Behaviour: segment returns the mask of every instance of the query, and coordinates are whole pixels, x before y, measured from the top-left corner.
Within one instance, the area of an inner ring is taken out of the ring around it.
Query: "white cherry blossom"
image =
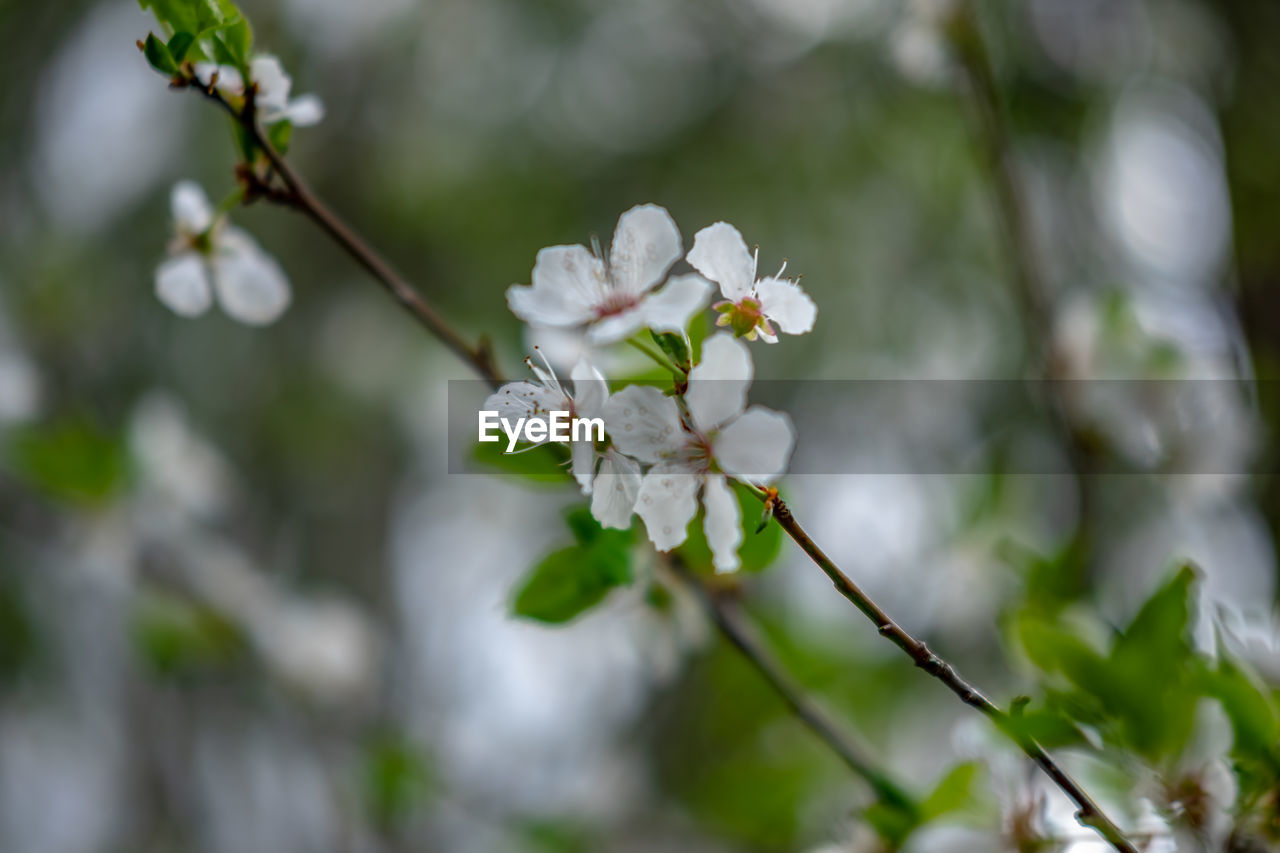
[[[717,222],[699,231],[695,236],[694,244],[686,260],[706,278],[718,284],[724,299],[712,306],[721,313],[717,325],[731,327],[736,335],[753,340],[757,337],[769,343],[777,343],[777,331],[789,334],[804,334],[812,329],[816,316],[816,305],[794,280],[780,278],[786,266],[776,275],[756,280],[758,253],[750,252],[739,230],[726,222]]]
[[[292,81],[277,58],[271,55],[260,55],[250,61],[250,78],[257,87],[255,103],[259,119],[267,125],[288,119],[296,127],[314,126],[324,118],[324,105],[318,96],[309,93],[290,100]],[[194,64],[196,78],[205,86],[214,85],[224,96],[241,98],[245,92],[244,80],[239,70],[233,66],[203,62]]]
[[[181,181],[171,191],[171,209],[176,234],[169,248],[170,257],[159,265],[155,274],[155,289],[159,300],[180,316],[193,317],[204,313],[216,297],[223,310],[234,319],[250,325],[266,325],[276,320],[290,304],[291,295],[287,278],[277,262],[245,232],[227,223],[225,216],[217,216],[203,190],[193,182]]]
[[[661,289],[655,289],[682,252],[681,236],[667,210],[649,203],[632,208],[620,216],[607,261],[580,245],[547,247],[538,253],[530,285],[514,285],[507,290],[508,304],[515,315],[529,324],[564,328],[587,327],[587,339],[592,345],[617,342],[646,327],[656,331],[683,332],[691,316],[705,305],[711,287],[699,276],[690,274],[671,278]]]
[[[521,380],[504,385],[486,399],[483,408],[487,411],[496,411],[499,418],[505,418],[514,423],[519,420],[549,422],[549,414],[554,411],[569,412],[571,417],[591,418],[600,417],[609,393],[606,379],[585,359],[580,359],[571,372],[574,391],[571,395],[560,382],[548,362],[542,368],[525,359],[538,381]],[[571,471],[584,496],[592,493],[596,456],[594,442],[589,440],[568,441],[571,453]],[[611,476],[620,473],[614,461],[609,472]],[[616,478],[609,481],[611,487],[619,482]]]
[[[661,551],[668,551],[686,541],[688,523],[696,515],[699,492],[705,512],[704,529],[717,571],[733,571],[740,565],[737,551],[742,541],[740,510],[725,475],[765,485],[783,473],[795,442],[790,418],[760,406],[745,407],[753,369],[747,346],[724,332],[705,341],[701,361],[690,373],[684,413],[673,398],[650,386],[630,386],[611,397],[604,407],[605,427],[618,450],[652,466],[642,479],[634,508],[644,521],[651,541]]]

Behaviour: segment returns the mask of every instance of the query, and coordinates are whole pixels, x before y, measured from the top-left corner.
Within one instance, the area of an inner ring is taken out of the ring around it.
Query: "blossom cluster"
[[[506,384],[488,398],[483,407],[511,420],[548,418],[556,411],[583,418],[604,418],[606,441],[569,440],[570,468],[583,494],[591,497],[591,513],[604,527],[628,529],[633,515],[639,515],[655,548],[665,552],[683,543],[701,502],[704,531],[717,571],[737,570],[743,537],[741,513],[730,480],[764,487],[784,473],[794,445],[794,430],[788,415],[746,403],[755,368],[745,339],[777,343],[778,333],[801,334],[812,330],[817,307],[797,283],[777,275],[757,279],[757,259],[735,227],[720,221],[696,233],[692,249],[685,256],[679,231],[666,209],[642,204],[621,215],[607,256],[581,245],[548,247],[538,253],[530,285],[513,285],[506,294],[511,311],[532,327],[566,328],[582,335],[585,353],[571,371],[572,392],[563,385],[545,359],[542,367],[528,361],[535,379]],[[614,392],[596,365],[600,349],[646,332],[677,336],[684,352],[691,351],[690,324],[707,305],[716,285],[723,299],[713,304],[722,330],[703,340],[699,357],[685,365],[669,365],[678,379],[669,390],[632,383]],[[681,256],[695,272],[671,274]]]

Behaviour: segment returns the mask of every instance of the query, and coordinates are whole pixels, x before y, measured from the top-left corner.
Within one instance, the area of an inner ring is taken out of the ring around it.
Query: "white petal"
[[[726,222],[718,222],[699,231],[695,236],[694,245],[687,257],[688,262],[705,277],[719,284],[721,291],[725,298],[735,302],[750,294],[755,275],[755,260],[738,229]]]
[[[189,317],[200,315],[208,309],[212,299],[205,262],[198,253],[189,250],[160,264],[155,273],[155,292],[160,301],[180,316]]]
[[[603,301],[608,289],[604,264],[582,246],[554,246],[540,250],[532,274],[532,286],[514,285],[507,290],[508,305],[516,316],[529,323],[554,326],[572,326],[581,325],[593,319],[595,307]]]
[[[653,463],[684,446],[685,434],[680,424],[678,408],[674,400],[652,386],[631,385],[611,396],[603,407],[606,429],[614,444],[621,452],[647,463]]]
[[[602,415],[603,406],[609,395],[608,385],[602,374],[583,357],[575,365],[570,375],[574,385],[574,409],[579,417],[598,417]]]
[[[735,571],[740,565],[737,551],[743,540],[740,508],[730,486],[721,474],[706,477],[702,499],[705,508],[704,529],[707,541],[713,556],[713,565],[718,573]]]
[[[712,286],[699,275],[689,274],[671,278],[663,288],[645,297],[642,303],[646,326],[654,331],[683,333],[691,317],[706,305]]]
[[[546,414],[551,411],[566,411],[570,409],[569,402],[564,395],[542,385],[526,381],[518,381],[504,385],[486,399],[482,410],[498,412],[498,418],[505,418],[514,425],[517,420]]]
[[[220,304],[225,312],[234,319],[250,325],[266,325],[275,321],[289,305],[291,296],[287,278],[277,261],[257,248],[241,251],[221,252],[214,258],[214,284]]]
[[[625,529],[630,528],[631,518],[641,485],[640,464],[610,448],[605,455],[594,483],[591,504],[591,514],[604,528]]]
[[[776,324],[781,331],[788,334],[803,334],[812,330],[816,316],[816,307],[813,301],[796,282],[772,277],[767,277],[756,284],[756,293],[760,301],[762,313]]]
[[[320,123],[325,115],[325,109],[323,103],[319,97],[313,94],[307,94],[299,97],[290,102],[280,114],[280,118],[290,120],[295,127],[309,127]]]
[[[676,224],[665,209],[651,204],[635,206],[620,216],[614,235],[610,253],[610,270],[614,287],[625,293],[639,296],[656,285],[682,252],[681,238]]]
[[[754,405],[740,417],[725,426],[715,441],[713,452],[716,460],[723,470],[736,477],[758,483],[768,483],[785,472],[795,441],[794,431],[790,418],[785,414]]]
[[[721,332],[703,342],[701,361],[691,372],[686,400],[696,428],[705,432],[720,426],[740,414],[746,406],[747,391],[753,374],[753,367],[747,346],[731,334]]]
[[[590,326],[587,333],[587,341],[593,345],[604,345],[618,342],[627,338],[645,326],[646,317],[642,305],[638,305],[634,307],[601,319]]]
[[[587,441],[570,442],[571,462],[571,471],[573,476],[578,483],[583,495],[590,495],[592,491],[592,484],[595,466],[595,447],[593,442]]]
[[[171,214],[180,234],[193,235],[202,233],[212,225],[214,218],[214,211],[204,190],[193,181],[183,180],[173,185],[170,198]]]
[[[643,477],[637,498],[635,510],[644,522],[651,541],[658,550],[667,551],[686,541],[688,522],[694,518],[697,509],[696,494],[699,482],[698,476],[688,469],[676,464],[664,463],[655,466]]]
[[[259,109],[266,111],[283,111],[288,103],[292,80],[285,72],[277,56],[263,55],[254,58],[250,63],[250,78],[257,86],[256,102]]]
[[[199,62],[194,65],[194,73],[197,78],[204,86],[209,87],[215,72],[218,76],[216,89],[225,95],[238,97],[244,93],[244,83],[242,75],[234,66],[226,65],[219,65],[207,62]]]

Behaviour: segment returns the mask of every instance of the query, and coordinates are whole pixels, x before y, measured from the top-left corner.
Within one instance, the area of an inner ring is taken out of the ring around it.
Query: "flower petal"
[[[563,394],[539,384],[523,380],[505,384],[485,400],[482,410],[498,412],[498,418],[505,418],[513,425],[521,418],[528,419],[546,415],[551,411],[567,411],[571,408],[569,402]]]
[[[652,386],[631,385],[611,396],[603,407],[606,429],[614,444],[621,452],[634,457],[645,463],[653,463],[680,449],[685,444],[685,434],[680,424],[678,408],[674,400]]]
[[[651,541],[659,551],[668,551],[686,540],[688,523],[696,516],[697,507],[696,494],[700,478],[690,470],[676,463],[663,463],[653,467],[643,478],[637,498],[635,510],[644,522]]]
[[[646,296],[642,303],[646,327],[656,332],[684,332],[691,317],[706,305],[712,286],[699,275],[689,274],[671,278],[661,289]]]
[[[583,495],[590,495],[592,491],[592,483],[595,470],[595,444],[590,441],[571,441],[570,446],[572,475],[577,482]]]
[[[681,237],[674,221],[664,208],[650,204],[633,207],[620,217],[614,235],[610,253],[610,270],[613,286],[624,293],[639,296],[653,288],[682,253]]]
[[[593,318],[595,307],[603,301],[608,289],[604,264],[583,246],[554,246],[540,250],[532,274],[532,286],[514,285],[507,289],[508,306],[516,316],[529,323],[554,326],[573,326],[585,324]]]
[[[692,250],[687,254],[687,261],[705,277],[719,284],[722,293],[726,299],[737,302],[751,293],[755,275],[756,262],[738,229],[725,222],[717,222],[697,232]]]
[[[256,105],[265,112],[285,110],[288,103],[292,82],[278,58],[272,55],[261,55],[250,61],[250,78],[257,86]]]
[[[213,260],[214,286],[223,310],[234,319],[250,325],[266,325],[275,321],[290,304],[291,294],[287,277],[277,262],[244,235],[234,240],[235,249],[229,249],[225,237],[222,249]],[[233,233],[239,229],[226,229]]]
[[[574,384],[574,395],[573,399],[574,409],[579,417],[598,417],[602,415],[603,406],[609,395],[608,385],[602,374],[583,357],[577,363],[572,370],[570,376]]]
[[[225,95],[238,97],[244,94],[245,88],[243,78],[238,69],[230,65],[220,65],[208,62],[199,62],[194,65],[194,71],[196,78],[207,88],[213,79],[214,72],[218,75],[216,86],[217,90]]]
[[[604,528],[625,529],[630,527],[631,521],[641,484],[640,464],[610,448],[605,455],[594,483],[591,504],[591,514]]]
[[[214,212],[205,192],[199,184],[188,180],[182,180],[172,187],[170,199],[171,214],[180,234],[189,235],[196,235],[205,231],[213,224]]]
[[[753,375],[753,367],[747,346],[731,334],[722,332],[706,340],[703,345],[700,363],[691,371],[686,399],[695,426],[699,431],[707,432],[725,423],[740,414],[746,406],[747,391]]]
[[[193,251],[187,251],[167,260],[158,266],[155,276],[155,292],[160,301],[177,314],[186,317],[198,316],[208,309],[212,299],[206,266],[201,256]]]
[[[593,345],[602,345],[614,343],[626,339],[644,326],[646,318],[641,304],[630,308],[597,321],[590,326],[587,333],[587,341]]]
[[[715,441],[713,452],[715,459],[723,470],[736,477],[758,483],[768,483],[785,472],[795,442],[794,429],[788,415],[754,405],[740,417],[725,426]]]
[[[776,324],[781,331],[788,334],[803,334],[812,330],[816,316],[816,307],[813,301],[796,282],[769,276],[756,284],[756,292],[761,304],[762,313]]]
[[[290,101],[279,114],[279,118],[289,120],[296,127],[309,127],[319,124],[325,116],[325,109],[322,101],[317,95],[307,94]]]
[[[718,573],[736,571],[740,564],[737,551],[743,540],[740,506],[724,476],[712,475],[705,479],[702,499],[705,509],[704,526],[705,536],[713,556],[713,565]]]

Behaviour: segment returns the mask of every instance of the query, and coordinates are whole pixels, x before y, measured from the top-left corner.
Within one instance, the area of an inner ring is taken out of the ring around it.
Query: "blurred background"
[[[288,271],[295,304],[271,329],[242,327],[215,310],[194,321],[174,316],[153,297],[152,276],[170,237],[168,190],[178,178],[197,179],[216,202],[233,188],[234,147],[226,120],[198,98],[169,91],[134,46],[155,24],[131,2],[7,0],[0,8],[0,222],[0,851],[315,851],[858,850],[861,785],[802,728],[686,598],[643,579],[569,626],[551,627],[509,616],[512,584],[566,533],[561,517],[573,492],[445,472],[446,380],[471,377],[303,218],[261,204],[231,213]],[[668,207],[686,237],[719,218],[737,224],[770,272],[786,260],[820,307],[815,332],[754,353],[763,379],[1024,379],[1033,363],[963,85],[931,4],[874,0],[441,0],[245,0],[258,47],[279,54],[299,91],[321,94],[329,112],[321,126],[295,134],[290,158],[322,194],[469,334],[489,333],[510,375],[529,346],[502,293],[528,276],[540,247],[608,238],[621,211],[647,201]],[[1068,453],[1049,421],[976,392],[969,405],[915,409],[842,397],[827,417],[849,423],[838,443],[800,442],[795,468],[813,472],[833,453],[892,461],[922,442],[977,447],[983,475],[795,476],[783,488],[816,539],[889,610],[1003,702],[1030,688],[1002,633],[1002,614],[1026,593],[1028,563],[1062,557],[1059,591],[1122,625],[1183,556],[1202,567],[1201,612],[1260,618],[1273,612],[1280,485],[1272,475],[1277,396],[1267,391],[1280,357],[1280,6],[1251,0],[1037,0],[979,5],[1051,308],[1045,346],[1066,378],[1249,379],[1256,392],[1146,406],[1090,394],[1069,404],[1096,452],[1122,456],[1141,475],[1077,478],[1020,474],[1028,458]],[[766,572],[747,577],[748,605],[801,681],[852,723],[905,784],[926,791],[968,746],[967,711],[884,643],[789,545]],[[815,393],[796,394],[794,412],[830,405]]]

